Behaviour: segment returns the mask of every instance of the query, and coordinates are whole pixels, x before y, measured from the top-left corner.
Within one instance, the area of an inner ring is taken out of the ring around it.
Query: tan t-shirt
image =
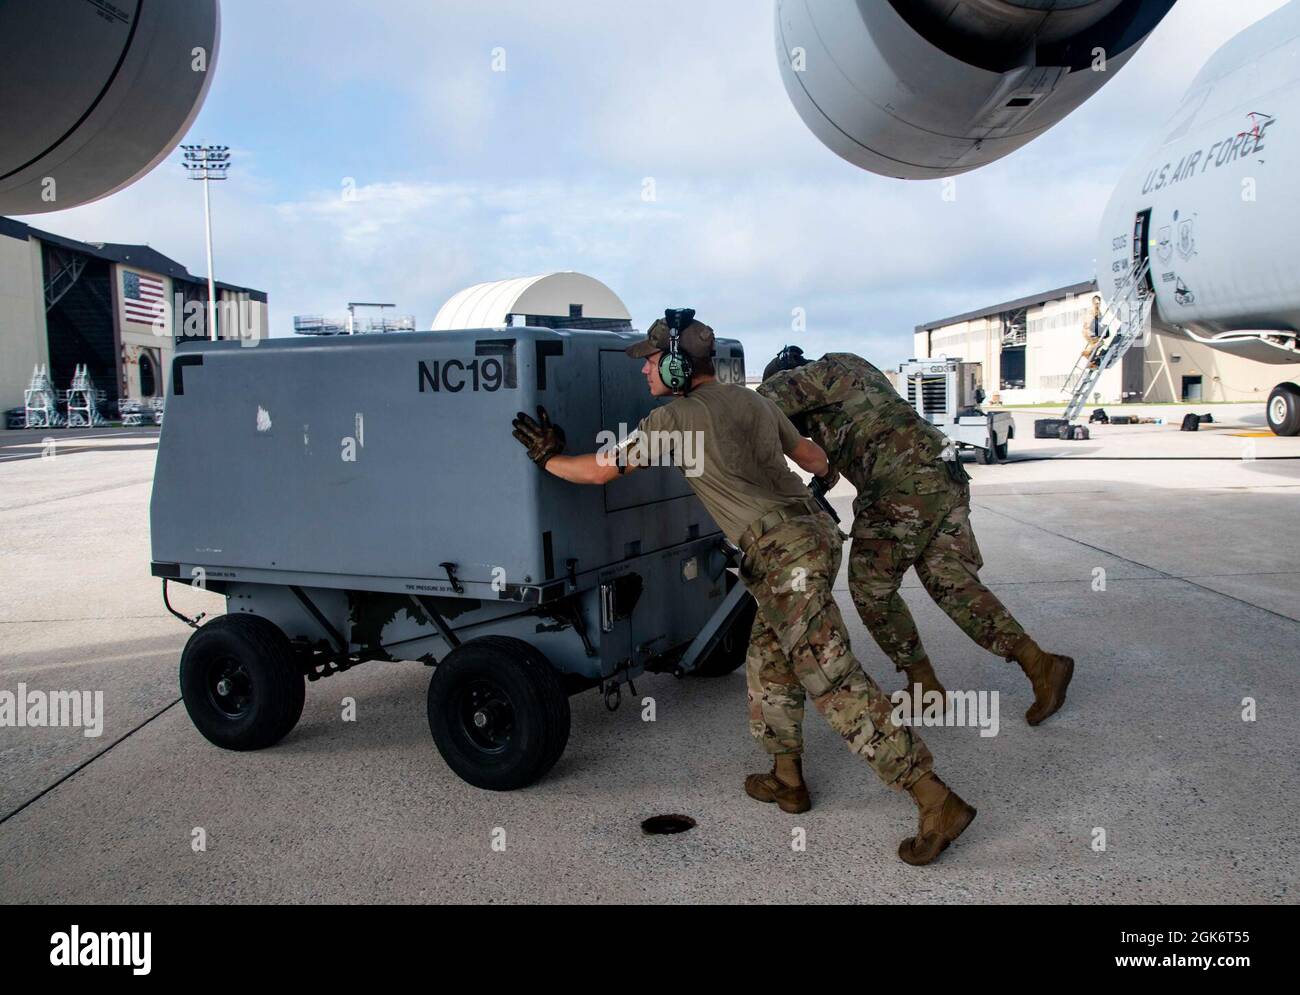
[[[774,402],[740,385],[709,382],[649,413],[624,445],[629,465],[673,465],[681,468],[692,488],[727,538],[735,544],[751,523],[772,511],[806,502],[811,496],[799,476],[789,469],[785,456],[799,443],[799,433]]]

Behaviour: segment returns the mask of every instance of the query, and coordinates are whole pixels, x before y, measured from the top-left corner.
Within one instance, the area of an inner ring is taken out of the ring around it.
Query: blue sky
[[[1202,62],[1233,33],[1281,5],[1280,0],[1181,0],[1133,61],[1077,113],[1007,160],[958,179],[956,201],[943,201],[939,184],[896,181],[861,172],[826,150],[801,124],[779,81],[770,0],[511,0],[223,0],[221,50],[210,95],[187,140],[229,144],[235,153],[230,180],[213,188],[217,277],[270,293],[272,334],[288,334],[295,313],[341,313],[347,300],[389,300],[427,327],[441,302],[469,283],[564,269],[585,271],[611,285],[643,328],[666,306],[692,306],[721,334],[740,338],[759,366],[786,341],[798,339],[808,352],[850,349],[885,367],[909,356],[915,324],[1093,276],[1097,224],[1114,183],[1153,130],[1164,123]],[[174,156],[130,189],[84,208],[24,219],[38,227],[87,240],[146,243],[203,272],[202,197]],[[789,331],[795,307],[807,313],[807,333]],[[654,178],[656,200],[641,198],[644,178]],[[492,71],[495,51],[504,52],[505,72]]]

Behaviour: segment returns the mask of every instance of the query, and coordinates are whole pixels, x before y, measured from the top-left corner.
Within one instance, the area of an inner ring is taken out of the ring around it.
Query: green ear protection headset
[[[694,370],[691,358],[682,352],[680,346],[680,334],[694,319],[696,310],[689,308],[665,309],[664,319],[670,331],[669,348],[661,353],[658,363],[659,376],[664,385],[674,393],[684,393],[688,390]]]

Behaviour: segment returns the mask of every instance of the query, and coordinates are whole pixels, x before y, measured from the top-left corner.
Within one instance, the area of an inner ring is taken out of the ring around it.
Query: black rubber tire
[[[994,447],[994,452],[996,457],[996,461],[1000,463],[1007,461],[1009,454],[1009,437],[1008,441]]]
[[[241,751],[261,749],[274,745],[292,730],[300,718],[305,703],[305,676],[298,666],[291,645],[279,628],[264,618],[249,614],[229,614],[212,619],[190,636],[182,655],[179,674],[182,699],[193,724],[209,741],[222,748]],[[229,695],[219,693],[219,683],[223,675],[238,688]]]
[[[733,672],[745,662],[753,623],[757,610],[757,602],[750,596],[719,644],[702,660],[692,672],[692,676],[711,678],[723,677]]]
[[[564,753],[571,731],[571,713],[568,694],[558,673],[554,670],[545,654],[524,640],[500,636],[481,637],[508,652],[518,651],[531,657],[533,665],[543,681],[553,685],[545,692],[548,703],[554,708],[550,723],[553,732],[539,777],[549,771]]]
[[[1300,433],[1300,387],[1287,381],[1276,386],[1270,394],[1266,408],[1266,419],[1271,430],[1278,436],[1294,436]],[[1281,416],[1276,417],[1279,412]]]
[[[975,447],[976,462],[981,465],[989,465],[996,462],[992,449],[989,447]]]
[[[536,782],[547,773],[562,754],[568,740],[571,718],[568,698],[557,675],[544,655],[523,640],[501,636],[485,636],[461,644],[436,666],[428,688],[427,713],[431,734],[442,758],[461,779],[478,788],[500,791],[515,790]],[[472,717],[468,712],[475,693],[488,695],[497,711],[488,728],[471,730]]]

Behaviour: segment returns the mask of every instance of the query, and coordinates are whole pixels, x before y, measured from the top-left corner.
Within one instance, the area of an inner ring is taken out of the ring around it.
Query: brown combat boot
[[[1032,638],[1026,634],[1020,638],[1010,658],[1019,664],[1033,686],[1035,701],[1024,715],[1029,726],[1036,726],[1057,711],[1065,702],[1067,689],[1074,671],[1074,660],[1070,657],[1048,653],[1042,650]]]
[[[921,685],[921,692],[923,696],[934,690],[943,696],[946,705],[947,699],[946,689],[939,680],[928,657],[924,657],[919,661],[903,667],[908,679],[905,689],[909,695],[913,695],[916,685]],[[919,713],[921,702],[913,702],[915,708]]]
[[[801,758],[777,758],[771,773],[752,773],[746,778],[744,787],[747,794],[758,801],[768,803],[775,802],[782,811],[792,814],[804,813],[811,808],[811,799],[802,775]]]
[[[968,827],[977,814],[977,810],[965,802],[936,775],[930,772],[908,790],[919,809],[918,834],[903,840],[898,849],[899,856],[906,863],[919,866],[931,863]]]

